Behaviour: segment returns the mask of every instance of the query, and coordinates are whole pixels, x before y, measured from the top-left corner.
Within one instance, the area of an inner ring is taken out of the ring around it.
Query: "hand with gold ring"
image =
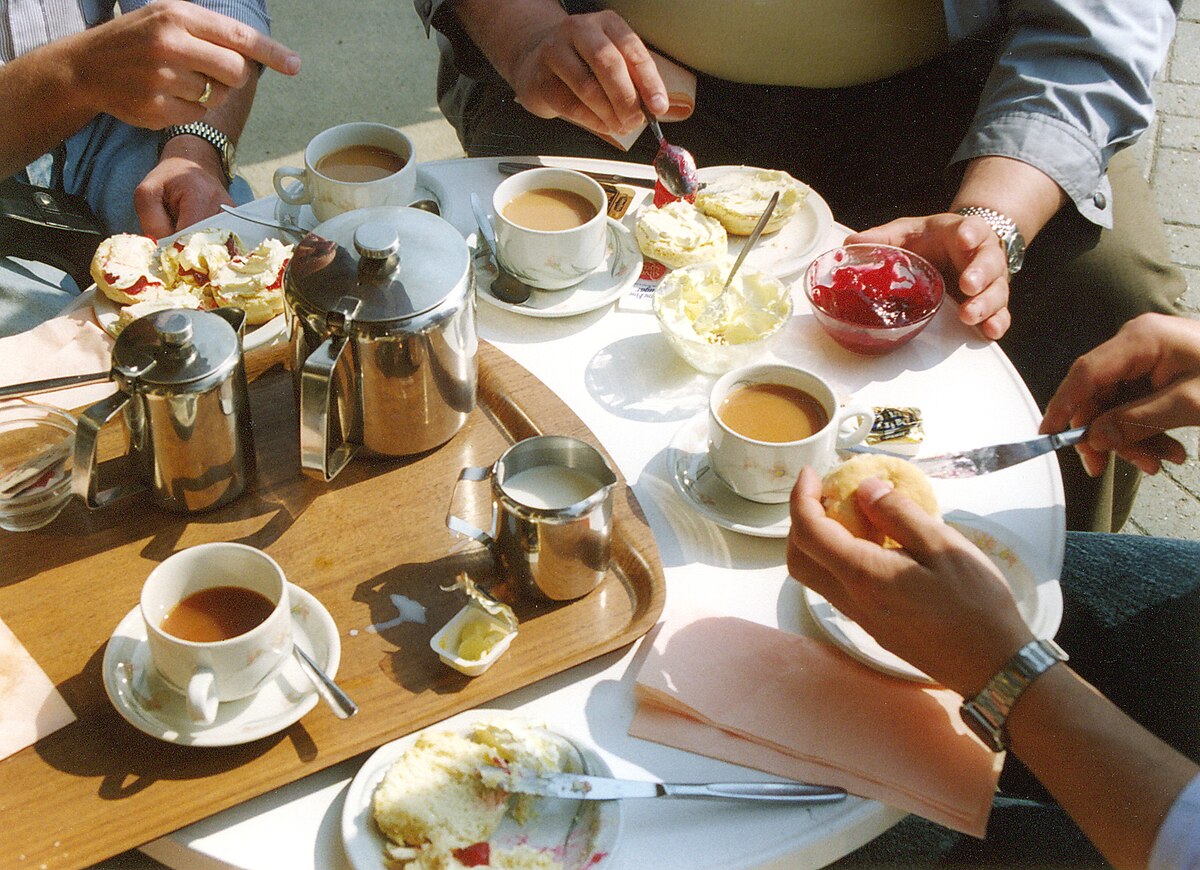
[[[213,93],[213,85],[212,80],[206,77],[204,89],[197,102],[202,105],[207,104]]]

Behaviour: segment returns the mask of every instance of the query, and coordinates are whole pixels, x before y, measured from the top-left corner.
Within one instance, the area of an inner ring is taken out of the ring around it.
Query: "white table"
[[[709,608],[789,630],[819,633],[803,603],[800,585],[787,577],[784,540],[749,537],[722,529],[696,514],[675,492],[665,460],[666,448],[682,424],[704,408],[713,377],[697,373],[676,357],[660,334],[653,314],[608,308],[562,320],[532,319],[479,303],[479,333],[539,377],[572,407],[614,458],[645,511],[659,547],[667,583],[666,617],[681,603],[702,599]],[[773,355],[825,375],[841,393],[882,405],[916,405],[924,411],[927,452],[1033,437],[1041,416],[1023,383],[999,349],[959,323],[949,302],[917,340],[891,356],[867,359],[842,350],[826,338],[809,313],[802,290],[796,285],[796,313]],[[820,866],[841,857],[895,824],[904,814],[876,802],[852,797],[841,804],[803,808],[709,802],[627,801],[615,867],[727,868]],[[174,867],[309,868],[340,870],[349,866],[341,845],[340,820],[345,789],[363,760],[349,760],[143,846],[149,856]],[[626,731],[633,712],[632,683],[641,655],[636,644],[509,694],[491,706],[518,710],[591,739],[617,776],[689,781],[763,778],[760,773],[629,737]],[[1061,608],[1057,585],[1064,543],[1063,495],[1057,464],[1053,455],[974,481],[935,481],[941,506],[985,515],[1028,543],[1027,562]],[[501,179],[492,160],[456,160],[422,165],[419,178],[442,202],[444,216],[466,235],[475,231],[467,194],[476,190],[485,203]],[[646,175],[649,168],[574,160],[571,165]],[[846,230],[835,225],[814,253],[836,245]],[[265,199],[252,207],[269,214],[275,205]]]

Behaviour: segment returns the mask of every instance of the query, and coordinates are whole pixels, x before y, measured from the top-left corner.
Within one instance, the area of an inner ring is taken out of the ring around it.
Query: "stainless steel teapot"
[[[477,368],[474,280],[467,243],[453,226],[434,214],[407,207],[375,207],[348,212],[324,222],[298,244],[285,273],[285,302],[291,337],[292,366],[299,409],[301,467],[307,472],[328,482],[361,450],[374,456],[399,457],[431,450],[453,437],[465,423],[476,402]]]
[[[145,490],[159,506],[179,513],[212,509],[231,501],[243,492],[256,463],[241,339],[246,313],[231,307],[210,312],[186,309],[167,309],[138,318],[121,332],[112,349],[111,375],[121,390],[87,408],[80,418],[75,441],[72,490],[94,509]],[[97,441],[100,429],[124,409],[135,473],[134,478],[102,491],[98,490]]]

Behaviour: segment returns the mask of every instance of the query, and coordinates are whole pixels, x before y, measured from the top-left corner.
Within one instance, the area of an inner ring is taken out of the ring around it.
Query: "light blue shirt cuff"
[[[1043,113],[1024,111],[1004,111],[977,117],[967,135],[955,154],[952,163],[984,156],[1004,156],[1027,163],[1042,171],[1061,186],[1083,217],[1107,229],[1112,227],[1112,199],[1110,183],[1101,170],[1102,156],[1096,143],[1066,121]]]
[[[1197,870],[1200,866],[1200,775],[1197,775],[1179,795],[1160,828],[1153,846],[1148,865],[1149,870]]]

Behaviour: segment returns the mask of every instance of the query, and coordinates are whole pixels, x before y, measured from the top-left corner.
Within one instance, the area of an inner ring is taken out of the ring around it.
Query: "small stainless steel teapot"
[[[462,428],[476,403],[477,369],[474,280],[467,243],[453,226],[436,215],[409,207],[377,207],[350,211],[324,222],[297,245],[285,274],[285,297],[299,415],[301,465],[306,473],[330,481],[360,449],[375,456],[398,457],[427,451],[446,442]]]
[[[243,492],[256,463],[241,339],[246,313],[231,307],[210,312],[185,309],[167,309],[138,318],[121,332],[113,347],[111,373],[121,390],[87,408],[80,418],[75,441],[72,490],[94,509],[147,489],[158,506],[177,512],[203,511],[228,503]],[[137,479],[97,492],[96,446],[100,429],[124,408]]]

